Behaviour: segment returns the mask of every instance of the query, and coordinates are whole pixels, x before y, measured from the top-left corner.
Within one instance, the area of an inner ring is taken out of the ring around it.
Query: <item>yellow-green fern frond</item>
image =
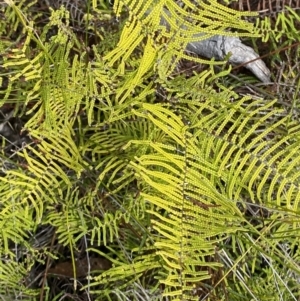
[[[293,172],[300,162],[297,157],[298,141],[294,134],[288,135],[285,129],[291,126],[289,119],[283,115],[283,111],[274,107],[275,101],[266,103],[262,100],[249,102],[247,97],[222,106],[212,96],[206,98],[204,103],[194,101],[187,105],[190,109],[184,120],[167,109],[160,106],[145,104],[139,115],[152,122],[174,141],[170,144],[146,142],[156,153],[137,157],[138,164],[131,162],[144,183],[145,194],[143,196],[152,209],[148,211],[152,216],[153,229],[158,233],[155,243],[157,253],[165,261],[166,278],[160,280],[167,285],[165,295],[180,300],[186,299],[197,300],[198,296],[193,296],[196,283],[202,283],[209,278],[208,269],[222,266],[218,261],[206,260],[210,257],[214,258],[216,250],[224,241],[232,237],[243,236],[244,231],[259,232],[249,224],[242,227],[245,222],[240,205],[247,202],[255,204],[263,204],[269,208],[280,208],[297,212],[300,193],[297,181],[299,174]],[[255,247],[250,241],[251,248],[264,252],[264,248]],[[266,241],[261,237],[258,244],[264,245]],[[276,226],[270,223],[270,228],[275,230]],[[296,218],[293,227],[299,222]],[[204,106],[206,110],[200,110]]]

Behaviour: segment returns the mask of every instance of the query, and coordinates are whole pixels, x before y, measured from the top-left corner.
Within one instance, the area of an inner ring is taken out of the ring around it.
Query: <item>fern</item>
[[[88,1],[86,13],[81,2],[58,1],[66,7],[49,10],[49,19],[45,20],[33,10],[39,8],[34,1],[7,1],[1,10],[11,21],[11,29],[4,21],[0,21],[0,33],[8,32],[9,41],[2,43],[2,110],[12,104],[14,117],[24,119],[23,131],[27,142],[21,145],[4,139],[1,151],[0,206],[0,296],[23,297],[28,299],[53,300],[70,296],[83,299],[102,300],[264,300],[270,297],[274,300],[296,300],[299,289],[298,245],[299,211],[299,126],[296,121],[298,106],[295,101],[294,110],[287,110],[283,103],[275,99],[239,95],[228,78],[229,70],[215,70],[216,62],[193,57],[184,51],[186,45],[196,37],[205,39],[216,34],[255,37],[265,34],[262,23],[251,25],[243,19],[254,14],[234,11],[214,1],[201,2],[185,1],[115,1],[113,9],[118,18],[126,18],[123,28],[117,30],[116,38],[108,34],[110,27],[90,33],[96,20],[106,14],[108,5],[102,1]],[[111,262],[111,268],[101,271],[92,266],[84,279],[77,279],[76,260],[94,257]],[[69,262],[74,276],[73,282],[46,274],[50,268],[62,262]],[[177,72],[181,62],[186,59],[194,63],[206,63],[209,67],[188,77]],[[289,33],[288,42],[294,37],[297,16],[291,12],[291,17],[282,17],[278,20]],[[17,28],[21,28],[17,42],[11,37]],[[112,45],[101,44],[107,35]],[[84,23],[83,31],[74,27]],[[95,38],[95,44],[88,44],[87,40]],[[113,19],[111,11],[108,24]]]
[[[270,18],[266,17],[262,20],[257,18],[256,27],[261,31],[264,36],[264,40],[273,39],[278,42],[283,36],[287,36],[288,40],[292,41],[297,40],[297,35],[298,31],[297,29],[297,25],[300,21],[299,16],[294,10],[287,6],[285,11],[279,13],[276,19],[276,23],[273,25]]]

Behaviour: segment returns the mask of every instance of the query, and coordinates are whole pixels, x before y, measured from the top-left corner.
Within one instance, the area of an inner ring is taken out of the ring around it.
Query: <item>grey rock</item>
[[[208,39],[200,40],[197,42],[188,43],[186,50],[208,58],[214,58],[217,60],[221,60],[225,59],[228,54],[229,57],[228,62],[234,65],[240,65],[244,64],[244,67],[248,69],[260,80],[265,83],[270,83],[270,71],[265,64],[260,58],[259,60],[259,55],[250,47],[243,44],[239,38],[235,37],[227,36],[216,35]],[[200,33],[199,38],[202,37]]]
[[[269,83],[271,74],[270,71],[265,64],[259,57],[259,56],[251,47],[244,45],[238,37],[215,35],[206,39],[203,39],[203,33],[199,33],[192,36],[193,42],[188,43],[185,50],[207,58],[214,58],[217,60],[224,60],[227,56],[229,57],[228,62],[234,65],[244,65],[244,67],[250,70],[258,79],[264,83]],[[164,17],[161,17],[160,24],[164,26],[169,27],[168,23]],[[181,28],[186,28],[186,26],[182,24]],[[164,11],[169,15],[171,13]]]

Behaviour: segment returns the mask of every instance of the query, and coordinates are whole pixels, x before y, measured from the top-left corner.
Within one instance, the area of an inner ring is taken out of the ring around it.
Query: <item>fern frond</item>
[[[112,37],[111,24],[102,24],[101,9],[106,4],[96,0],[87,2],[87,11],[76,6],[80,2],[58,1],[67,7],[51,11],[49,21],[39,17],[37,23],[29,6],[36,1],[8,1],[0,10],[1,17],[9,12],[13,28],[20,27],[16,44],[8,24],[0,20],[0,34],[9,33],[9,41],[0,45],[4,63],[1,68],[4,123],[0,122],[1,129],[18,116],[23,119],[25,139],[7,150],[5,138],[2,144],[0,190],[0,298],[5,294],[17,299],[22,292],[28,299],[36,293],[30,287],[38,285],[39,276],[44,274],[39,299],[53,300],[81,294],[75,287],[82,283],[84,298],[103,300],[229,300],[234,301],[271,298],[277,301],[297,299],[299,292],[299,209],[299,133],[297,96],[293,94],[293,108],[288,111],[281,101],[239,95],[235,85],[226,79],[230,69],[217,70],[213,60],[205,71],[182,73],[179,62],[184,58],[199,64],[208,62],[184,52],[188,43],[217,35],[256,37],[266,32],[242,19],[253,14],[233,11],[215,1],[114,1],[114,11],[119,17],[124,9],[129,15],[122,30]],[[109,268],[102,270],[92,267],[93,275],[88,273],[69,285],[65,294],[52,288],[51,284],[60,282],[65,289],[70,280],[46,276],[50,266],[68,260],[75,278],[76,260],[96,255],[109,261]],[[292,12],[291,17],[279,18],[278,24],[294,37],[297,19]],[[85,26],[79,30],[73,27],[72,13],[87,15],[78,17]],[[48,288],[49,296],[43,294]],[[6,114],[6,109],[15,111]]]
[[[273,107],[276,101],[265,103],[260,100],[250,103],[247,97],[215,110],[213,102],[207,99],[205,107],[211,109],[211,115],[207,112],[203,115],[202,110],[194,111],[194,115],[186,124],[167,109],[156,105],[145,104],[138,116],[143,116],[161,128],[173,141],[173,146],[150,142],[149,146],[155,151],[157,155],[143,155],[137,159],[139,164],[131,162],[143,180],[148,185],[144,188],[149,192],[143,195],[146,201],[159,211],[152,210],[148,211],[153,217],[153,227],[160,235],[161,239],[157,238],[155,244],[158,249],[157,253],[164,259],[166,267],[170,269],[166,274],[171,275],[161,282],[167,284],[170,291],[166,292],[167,296],[178,296],[179,299],[190,298],[193,287],[191,283],[208,279],[210,275],[203,270],[197,274],[182,273],[184,265],[213,267],[217,262],[203,262],[204,256],[214,256],[215,248],[223,241],[246,230],[241,226],[245,220],[237,206],[237,200],[248,198],[254,203],[266,204],[270,208],[282,208],[298,210],[299,188],[297,184],[298,173],[290,174],[299,163],[295,156],[299,147],[294,135],[285,135],[278,139],[289,120],[288,116],[279,118],[281,111]],[[191,107],[201,108],[203,104],[192,102]],[[261,131],[263,126],[272,122],[272,126]],[[255,234],[256,230],[249,224],[249,230]],[[192,249],[194,258],[190,258]],[[270,139],[271,134],[275,139]],[[263,239],[262,244],[267,242]],[[290,148],[285,146],[291,144]]]
[[[2,259],[2,257],[0,261],[0,265],[1,275],[0,280],[2,284],[0,288],[0,298],[3,300],[12,300],[17,296],[22,298],[26,298],[28,300],[33,300],[38,294],[38,290],[30,289],[26,288],[26,284],[23,283],[23,278],[28,272],[28,270],[33,263],[29,258],[23,263],[18,262],[10,259]],[[19,291],[14,290],[13,287],[19,288]],[[18,273],[15,272],[18,271]]]
[[[276,23],[272,24],[270,16],[263,19],[256,19],[256,28],[262,33],[264,42],[269,40],[269,39],[273,40],[277,42],[284,36],[288,38],[289,42],[297,40],[298,34],[298,27],[300,20],[299,14],[296,13],[293,9],[286,5],[286,11],[281,12],[280,11],[276,17]]]

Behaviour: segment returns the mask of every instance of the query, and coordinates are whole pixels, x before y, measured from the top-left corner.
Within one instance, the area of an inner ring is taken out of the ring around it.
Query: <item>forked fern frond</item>
[[[300,162],[297,155],[299,146],[294,134],[288,135],[283,129],[291,125],[288,117],[277,117],[282,111],[273,107],[275,102],[264,103],[262,99],[251,103],[247,97],[222,107],[214,104],[214,100],[207,98],[204,106],[211,109],[211,114],[201,112],[202,102],[192,102],[190,108],[196,111],[190,111],[190,117],[186,123],[168,109],[156,105],[144,104],[141,113],[136,113],[157,125],[175,142],[171,145],[144,141],[147,145],[153,149],[156,154],[140,156],[137,163],[132,163],[145,185],[143,196],[152,209],[148,211],[153,217],[153,228],[159,235],[156,240],[157,253],[162,257],[165,263],[166,273],[165,279],[161,279],[161,283],[167,284],[166,296],[177,296],[178,300],[198,300],[195,291],[196,284],[209,278],[208,269],[220,267],[220,263],[215,261],[206,261],[209,257],[213,258],[222,242],[245,231],[257,232],[242,216],[240,204],[247,201],[256,204],[263,204],[272,210],[276,209],[297,211],[299,199],[298,173],[291,173]],[[288,222],[291,227],[297,227],[298,218],[293,222]],[[261,253],[268,249],[259,247]],[[268,243],[262,237],[262,244]],[[277,227],[270,224],[271,229]]]

